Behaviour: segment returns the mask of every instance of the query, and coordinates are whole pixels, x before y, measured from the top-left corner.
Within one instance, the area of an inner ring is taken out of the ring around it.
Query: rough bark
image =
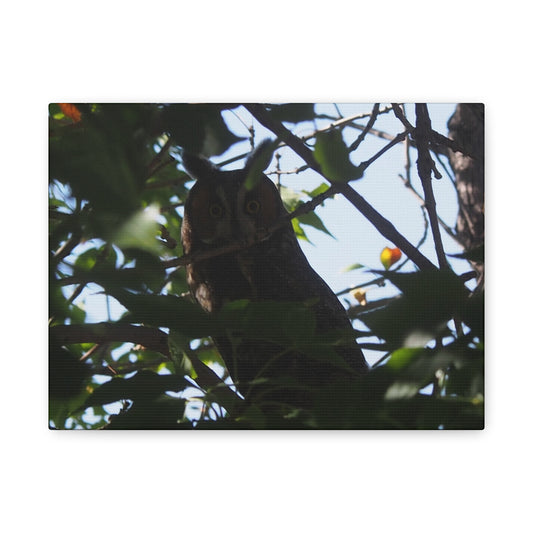
[[[464,149],[466,153],[449,151],[449,159],[456,178],[456,183],[459,205],[459,210],[456,225],[456,233],[458,239],[466,251],[472,250],[484,244],[484,104],[459,104],[448,123],[449,137],[460,144]],[[478,282],[482,283],[484,272],[483,263],[476,261],[471,262],[478,273]]]

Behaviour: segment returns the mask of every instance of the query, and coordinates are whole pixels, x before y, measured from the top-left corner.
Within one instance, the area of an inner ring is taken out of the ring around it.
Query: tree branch
[[[379,103],[375,103],[371,115],[368,122],[358,137],[349,147],[349,151],[355,151],[359,146],[373,126],[376,120],[379,113]]]
[[[170,357],[167,334],[155,327],[139,326],[129,324],[97,323],[94,324],[57,325],[50,328],[50,338],[62,345],[68,344],[118,342],[130,342],[141,345],[149,349]],[[188,353],[189,358],[198,377],[196,381],[205,390],[216,390],[215,395],[219,398],[220,402],[229,413],[244,401],[218,377],[216,373],[203,363],[192,353]]]
[[[431,177],[432,171],[435,171],[434,164],[429,151],[429,143],[432,132],[430,119],[426,104],[416,104],[416,127],[414,133],[417,143],[418,156],[417,163],[418,174],[419,174],[424,192],[425,205],[430,221],[430,225],[432,232],[437,255],[440,268],[449,268],[443,246],[436,208],[436,203],[432,188]]]
[[[366,161],[361,163],[359,167],[364,171],[373,163],[386,152],[398,143],[403,141],[407,136],[409,132],[407,130],[397,135],[394,139],[393,139],[384,147],[376,153],[376,154]]]
[[[167,334],[157,328],[144,326],[137,326],[129,324],[115,324],[103,322],[102,323],[61,325],[57,325],[50,328],[50,337],[61,344],[97,343],[100,344],[108,342],[130,342],[141,345],[149,349],[163,354],[169,357],[169,352],[167,338]]]
[[[376,211],[367,201],[346,183],[333,183],[331,187],[343,194],[376,228],[379,232],[399,248],[422,270],[435,269],[434,265],[397,231],[393,224]],[[314,170],[323,176],[320,166],[314,158],[313,153],[303,142],[279,122],[272,118],[263,106],[259,104],[248,104],[244,105],[257,120],[281,139]]]
[[[173,158],[168,158],[164,162],[163,159],[172,145],[174,140],[170,137],[169,137],[158,153],[154,157],[148,165],[147,170],[147,179],[157,172],[161,168],[172,162]]]

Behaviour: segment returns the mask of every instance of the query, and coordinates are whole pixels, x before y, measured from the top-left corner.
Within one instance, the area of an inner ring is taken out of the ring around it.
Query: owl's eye
[[[224,209],[223,208],[220,204],[214,203],[215,204],[211,204],[209,208],[209,212],[210,216],[214,218],[218,218],[222,217],[224,213]]]
[[[246,207],[246,212],[249,214],[256,214],[260,211],[261,205],[259,201],[255,200],[249,200],[246,204],[245,209]]]

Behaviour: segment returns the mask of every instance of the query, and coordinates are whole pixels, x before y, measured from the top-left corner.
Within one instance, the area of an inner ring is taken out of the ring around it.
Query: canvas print
[[[49,104],[49,428],[54,429],[202,430],[484,429],[484,104],[475,103],[238,103],[104,104]]]

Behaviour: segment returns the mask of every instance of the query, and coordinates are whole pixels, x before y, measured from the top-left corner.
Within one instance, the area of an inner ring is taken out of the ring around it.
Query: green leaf
[[[485,327],[485,306],[484,291],[478,291],[480,292],[475,292],[467,299],[458,316],[471,328],[473,334],[478,337],[483,341],[484,337]]]
[[[189,350],[189,339],[177,330],[171,329],[168,336],[168,344],[170,356],[174,365],[175,373],[179,375],[191,375],[193,368],[191,361],[187,355],[187,351]]]
[[[168,285],[168,290],[169,294],[179,295],[188,291],[189,289],[187,282],[187,277],[185,269],[177,269],[170,273],[167,280]]]
[[[446,394],[451,395],[456,395],[468,398],[482,398],[484,395],[484,363],[482,351],[470,358],[465,358],[462,365],[455,366],[449,370],[445,386]]]
[[[50,179],[69,184],[75,197],[89,201],[93,213],[91,220],[96,231],[100,233],[115,229],[117,224],[140,206],[139,196],[143,183],[146,178],[145,169],[151,157],[149,147],[155,139],[147,130],[150,117],[157,110],[154,106],[126,104],[97,105],[94,112],[83,113],[82,128],[58,128],[50,139],[49,166]]]
[[[412,362],[417,357],[425,353],[427,351],[423,348],[401,348],[393,352],[387,364],[391,369],[398,370],[403,369]]]
[[[74,267],[76,275],[80,275],[85,272],[89,272],[100,269],[105,270],[114,269],[117,258],[116,252],[112,246],[104,245],[103,246],[90,248],[76,257],[74,264]]]
[[[268,106],[271,116],[277,120],[285,122],[296,123],[315,119],[314,104],[312,103],[290,103],[286,104],[272,104]]]
[[[302,224],[310,226],[324,233],[333,238],[335,238],[329,231],[326,227],[321,219],[313,210],[307,213],[299,216],[298,219],[300,222]]]
[[[359,263],[355,263],[343,269],[342,272],[347,272],[363,268],[365,268],[365,265]]]
[[[316,141],[314,151],[314,158],[319,164],[323,173],[330,181],[335,182],[346,183],[352,180],[360,179],[363,175],[363,170],[353,165],[349,158],[349,150],[343,140],[341,131],[337,129],[333,129],[325,132],[318,132],[316,136]]]
[[[396,378],[385,394],[385,399],[395,399],[415,396],[419,390],[435,379],[438,370],[442,375],[450,374],[461,379],[466,377],[465,372],[482,388],[483,378],[483,353],[479,350],[473,350],[464,346],[461,338],[445,346],[431,349],[425,348],[408,349],[404,348],[394,351],[386,365],[390,369],[394,371]]]
[[[166,274],[165,269],[158,257],[141,249],[136,249],[124,251],[128,257],[135,260],[135,268],[129,269],[115,270],[118,278],[125,273],[126,270],[134,271],[130,276],[133,281],[136,281],[141,289],[147,289],[154,292],[159,292],[163,286]],[[117,279],[116,286],[121,286],[120,279]]]
[[[313,414],[315,421],[316,427],[323,429],[378,429],[391,427],[383,419],[384,402],[383,397],[385,392],[392,380],[390,369],[379,366],[363,379],[359,378],[328,384],[318,390],[314,398]]]
[[[309,305],[299,302],[261,301],[254,302],[247,300],[239,300],[224,305],[218,316],[219,326],[227,330],[234,330],[238,336],[250,339],[258,339],[275,342],[281,344],[293,345],[313,337],[316,325],[316,319]]]
[[[214,363],[222,367],[225,367],[225,363],[220,355],[219,351],[213,346],[211,349],[205,349],[204,345],[201,350],[195,351],[195,354],[200,361],[206,365],[209,366]]]
[[[244,139],[233,134],[228,128],[221,114],[224,109],[236,107],[232,104],[169,104],[162,107],[162,119],[165,128],[171,136],[174,142],[188,151],[195,154],[202,154],[207,157],[223,154],[231,145]]]
[[[346,362],[337,352],[334,347],[354,342],[354,335],[352,330],[330,331],[324,333],[316,331],[316,318],[313,308],[317,300],[313,298],[305,302],[289,302],[269,301],[253,302],[246,300],[242,300],[226,304],[222,309],[219,315],[220,326],[235,340],[254,339],[272,343],[279,346],[279,353],[294,350],[305,354],[319,363],[340,368],[345,371],[350,369]]]
[[[156,204],[163,207],[169,204],[169,201],[172,196],[177,195],[181,198],[186,196],[188,190],[184,184],[191,180],[188,174],[180,170],[178,170],[175,163],[170,163],[165,166],[147,180],[145,189],[142,193],[143,207]]]
[[[170,374],[164,375],[160,375],[148,370],[142,370],[129,379],[116,377],[98,387],[89,397],[83,406],[83,409],[95,405],[103,405],[122,400],[143,401],[145,402],[156,398],[167,391],[179,392],[189,386],[189,382],[180,376]]]
[[[168,327],[176,330],[191,339],[202,338],[216,333],[217,322],[202,310],[199,306],[183,298],[168,295],[134,294],[121,289],[106,288],[107,292],[115,298],[132,313],[129,317],[130,323],[142,323],[159,327]]]
[[[291,224],[294,232],[297,238],[300,239],[304,240],[312,244],[308,237],[307,236],[304,230],[301,226],[299,221],[297,218],[293,218],[292,220],[291,218]]]
[[[107,289],[110,294],[120,288],[125,288],[137,290],[159,292],[164,283],[165,275],[165,270],[159,259],[151,254],[139,249],[124,250],[125,257],[135,260],[135,267],[119,269],[115,268],[116,253],[111,247],[109,256],[101,260],[102,254],[98,251],[100,260],[88,271],[83,268],[78,268],[78,260],[73,274],[87,282],[93,282]],[[81,267],[91,266],[88,262],[93,255],[89,253],[87,258],[82,258]]]
[[[245,424],[252,429],[268,429],[267,423],[267,419],[265,415],[257,405],[253,404],[244,410],[244,411],[238,418],[239,422]]]
[[[290,188],[282,185],[279,190],[283,203],[285,207],[288,211],[292,211],[296,208],[303,203],[303,194]]]
[[[328,183],[323,183],[311,191],[304,191],[309,197],[313,198],[329,190],[330,186]]]
[[[66,401],[75,397],[82,393],[85,389],[85,385],[90,375],[90,370],[88,366],[82,362],[69,350],[61,346],[52,339],[50,339],[49,350],[49,393],[50,397],[56,400]]]
[[[415,393],[414,388],[407,380],[402,390],[400,384],[396,389],[397,394],[385,398],[387,392],[392,390],[398,379],[399,372],[386,365],[376,368],[367,376],[350,381],[333,383],[322,388],[315,396],[315,406],[312,412],[314,419],[313,427],[324,429],[482,429],[484,425],[483,402],[478,399],[448,398],[432,397]],[[413,351],[413,362],[419,359]]]
[[[297,219],[292,218],[293,228],[298,238],[303,238],[309,242],[310,242],[300,224],[311,226],[318,230],[323,232],[332,237],[335,238],[328,230],[319,216],[313,211],[299,216]],[[280,192],[284,205],[289,212],[292,212],[304,203],[303,199],[303,194],[287,187],[282,186]],[[304,193],[308,195],[312,193]],[[295,222],[296,219],[299,222]]]
[[[385,404],[387,417],[392,425],[394,423],[396,427],[406,429],[452,429],[479,430],[484,428],[484,406],[482,401],[450,397],[444,398],[436,398],[420,395],[411,398],[390,401]]]
[[[160,233],[160,229],[158,220],[159,214],[159,209],[155,206],[151,206],[135,213],[125,221],[121,227],[114,233],[113,242],[120,248],[134,248],[147,251],[156,255],[160,255],[162,246],[157,238]]]
[[[364,322],[375,335],[384,339],[394,348],[403,346],[410,347],[422,347],[430,340],[446,332],[446,323],[451,319],[457,316],[461,316],[468,304],[469,294],[457,276],[451,272],[434,270],[404,274],[387,271],[375,271],[396,285],[403,293],[402,297],[394,300],[385,307],[358,314],[358,318]]]
[[[390,281],[406,295],[418,295],[422,293],[429,295],[433,298],[440,298],[447,294],[450,295],[448,299],[455,299],[460,301],[469,294],[463,283],[457,275],[449,270],[439,270],[435,269],[411,273],[403,273],[391,271],[382,271],[376,270],[374,272],[382,276]]]
[[[247,162],[245,169],[248,172],[245,180],[244,185],[247,190],[251,190],[257,186],[264,172],[270,163],[273,155],[278,146],[278,141],[265,140],[255,149]]]
[[[110,417],[110,422],[105,429],[112,430],[149,430],[180,429],[178,424],[183,418],[186,405],[186,400],[182,398],[176,398],[165,395],[160,397],[146,401],[135,401],[131,407],[126,411]]]
[[[329,371],[333,367],[349,373],[353,371],[352,367],[345,360],[334,348],[335,342],[331,334],[325,335],[316,334],[305,339],[300,339],[295,348],[317,362],[327,366]],[[353,337],[350,342],[354,342]]]
[[[69,303],[63,293],[62,288],[56,279],[51,279],[49,289],[49,316],[54,318],[53,324],[63,323],[67,319],[73,324],[79,324],[84,322],[86,317],[86,312],[73,303]]]

